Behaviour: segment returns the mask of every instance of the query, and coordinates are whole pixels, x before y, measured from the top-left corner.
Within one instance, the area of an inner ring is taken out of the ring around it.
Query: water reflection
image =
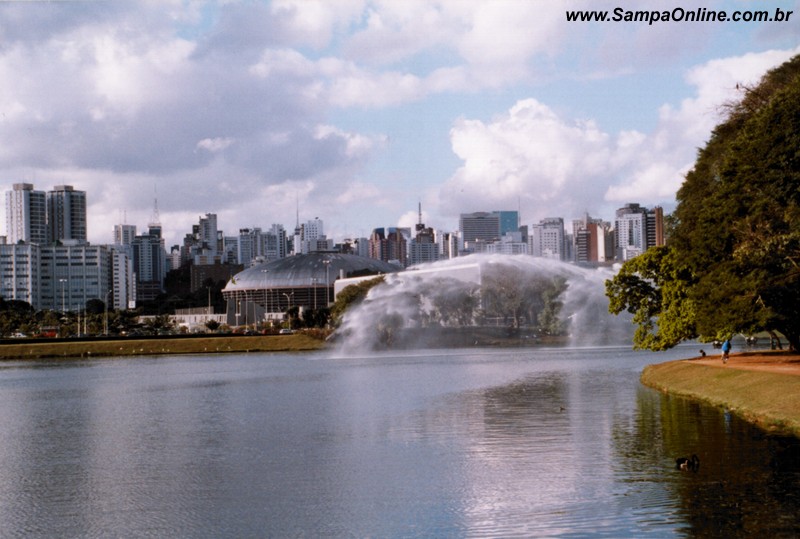
[[[702,461],[698,473],[675,472],[673,488],[679,495],[681,515],[686,519],[688,533],[693,536],[708,537],[795,536],[798,532],[798,515],[800,511],[800,442],[795,438],[768,435],[724,410],[703,406],[685,399],[658,395],[658,399],[639,393],[640,408],[652,410],[654,400],[658,403],[660,418],[660,447],[657,452],[664,466],[671,465],[676,457],[697,454]],[[646,433],[639,431],[634,438],[642,439]],[[654,424],[644,421],[641,426]]]
[[[798,483],[800,449],[796,440],[768,436],[722,411],[661,395],[638,385],[639,371],[651,357],[613,348],[592,350],[488,351],[439,351],[353,358],[329,358],[313,354],[144,359],[51,366],[44,361],[0,369],[0,515],[3,537],[193,536],[197,537],[244,536],[514,537],[551,536],[705,536],[792,535],[800,531]],[[697,453],[703,461],[697,474],[675,471],[674,458]]]

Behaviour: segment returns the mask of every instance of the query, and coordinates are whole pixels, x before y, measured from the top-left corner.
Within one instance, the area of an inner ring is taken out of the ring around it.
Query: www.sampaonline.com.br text
[[[617,7],[612,10],[566,10],[567,21],[572,22],[643,22],[652,25],[656,23],[673,22],[788,22],[793,12],[779,8],[772,10],[739,10],[731,12],[723,10],[714,10],[705,8],[687,9],[676,7],[670,10],[629,10],[622,7]]]

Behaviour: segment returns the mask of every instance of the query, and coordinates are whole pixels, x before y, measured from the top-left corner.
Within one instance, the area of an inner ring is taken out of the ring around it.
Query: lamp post
[[[264,287],[265,305],[265,315],[264,317],[266,323],[268,319],[268,314],[270,313],[269,308],[269,302],[267,286],[267,279],[268,269],[263,269],[261,270],[264,275],[264,284],[263,289]]]
[[[108,310],[109,296],[113,293],[113,289],[107,292],[106,297],[104,316],[104,335],[108,337]]]
[[[316,278],[312,278],[312,286],[314,298],[314,311],[318,310],[317,309],[317,283],[318,279]]]
[[[59,280],[60,284],[61,282],[62,294],[62,313],[65,313],[65,284],[67,281],[67,279],[61,278]]]
[[[59,281],[61,283],[62,291],[62,303],[61,318],[62,324],[60,333],[63,338],[63,324],[66,320],[65,319],[65,284],[68,279],[60,278]]]
[[[330,296],[329,292],[330,286],[329,272],[331,260],[327,259],[322,262],[325,264],[326,270],[326,306],[330,305]]]

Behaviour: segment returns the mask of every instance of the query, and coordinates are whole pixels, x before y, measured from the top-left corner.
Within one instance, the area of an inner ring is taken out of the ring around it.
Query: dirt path
[[[723,364],[720,350],[713,350],[705,357],[691,358],[691,362],[716,367],[723,368],[771,372],[800,376],[800,354],[794,352],[774,351],[744,352],[731,354],[727,364]]]

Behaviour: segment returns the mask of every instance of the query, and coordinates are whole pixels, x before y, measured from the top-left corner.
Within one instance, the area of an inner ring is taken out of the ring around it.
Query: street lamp
[[[67,281],[67,279],[61,278],[59,280],[60,284],[61,282],[62,292],[62,313],[65,313],[65,284]]]
[[[60,336],[63,337],[63,325],[66,321],[65,312],[65,284],[68,279],[60,278],[59,281],[61,283],[62,291],[62,303],[61,316],[60,318],[62,323],[60,326]],[[55,297],[55,291],[53,291],[54,295]]]
[[[330,258],[323,261],[326,268],[326,306],[330,305],[330,296],[329,292],[330,286],[329,272],[330,266]]]
[[[264,275],[264,284],[263,289],[264,287],[265,305],[265,323],[268,319],[268,314],[270,313],[269,306],[269,302],[267,286],[267,279],[268,269],[263,269],[261,270]]]
[[[106,297],[105,305],[104,320],[104,335],[108,337],[108,310],[109,296],[113,293],[113,289],[107,292]]]
[[[312,283],[314,298],[314,309],[316,312],[317,308],[317,283],[318,279],[316,278],[312,278]]]

